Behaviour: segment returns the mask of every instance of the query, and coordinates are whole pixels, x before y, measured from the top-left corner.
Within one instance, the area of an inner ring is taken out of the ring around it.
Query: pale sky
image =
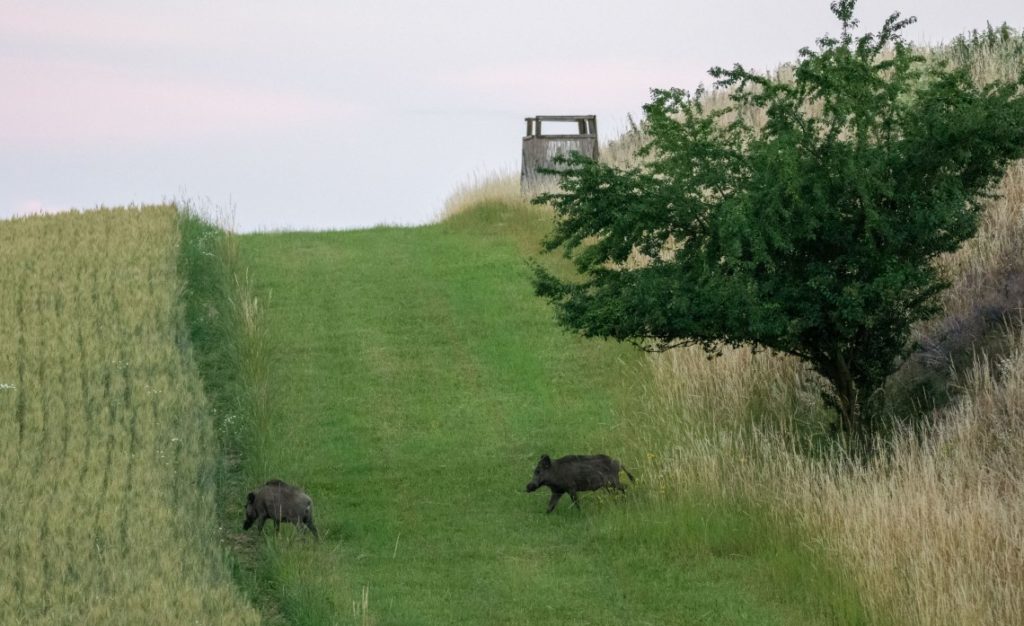
[[[494,2],[462,0],[354,2],[233,0],[202,2],[0,0],[0,218],[54,210],[152,203],[183,197],[209,207],[234,210],[235,229],[332,229],[432,222],[455,187],[475,177],[502,170],[518,171],[525,116],[596,113],[602,142],[624,130],[627,112],[637,117],[652,87],[693,89],[708,79],[707,68],[739,62],[756,69],[773,69],[822,35],[840,31],[826,0],[687,2],[683,0],[583,0]],[[933,2],[922,0],[861,0],[857,11],[862,27],[875,32],[891,11],[919,17],[906,36],[916,43],[938,43],[989,22],[1024,27],[1024,1]]]

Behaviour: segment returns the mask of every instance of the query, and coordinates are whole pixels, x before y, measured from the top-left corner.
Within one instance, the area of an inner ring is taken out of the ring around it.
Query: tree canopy
[[[946,282],[934,263],[937,255],[953,251],[976,233],[983,202],[1010,162],[1024,155],[1024,72],[1016,82],[975,85],[967,70],[925,60],[899,34],[912,20],[893,13],[877,32],[855,36],[854,0],[839,0],[830,6],[841,24],[840,36],[818,38],[816,49],[802,48],[790,78],[758,74],[738,65],[710,70],[718,88],[730,90],[730,106],[711,110],[704,90],[655,89],[645,109],[643,128],[648,138],[633,167],[618,168],[576,155],[563,159],[558,169],[561,190],[536,199],[555,207],[555,228],[544,243],[547,250],[564,248],[580,275],[566,279],[535,265],[535,290],[554,304],[561,325],[587,336],[629,340],[652,351],[697,344],[713,353],[723,346],[747,345],[799,356],[831,383],[826,395],[837,409],[843,429],[852,432],[872,427],[862,404],[883,383],[907,348],[911,324],[934,314]],[[753,110],[760,112],[764,123],[754,123]]]

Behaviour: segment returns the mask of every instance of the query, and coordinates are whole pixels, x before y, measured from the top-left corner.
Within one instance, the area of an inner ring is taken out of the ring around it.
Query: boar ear
[[[551,460],[549,456],[545,454],[541,457],[540,462],[541,467],[546,468],[550,467],[551,465]]]
[[[249,503],[250,504],[254,502],[255,498],[255,492],[249,492],[247,496],[247,503]]]

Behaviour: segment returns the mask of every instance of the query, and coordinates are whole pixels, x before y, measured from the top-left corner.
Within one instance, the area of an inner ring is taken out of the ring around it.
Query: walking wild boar
[[[632,483],[633,477],[619,462],[605,455],[573,455],[565,456],[553,461],[548,455],[543,455],[534,471],[533,478],[525,489],[531,493],[543,485],[551,489],[551,497],[548,504],[547,513],[553,511],[564,492],[569,493],[574,505],[579,508],[577,492],[596,490],[603,487],[615,488],[624,492],[626,488],[619,482],[619,470],[625,471]]]
[[[246,531],[257,521],[257,531],[261,532],[266,519],[274,520],[275,529],[279,530],[281,521],[292,523],[300,528],[304,524],[318,539],[318,532],[314,524],[312,514],[312,502],[309,496],[299,489],[280,480],[272,479],[256,490],[247,494],[246,517],[243,527]]]

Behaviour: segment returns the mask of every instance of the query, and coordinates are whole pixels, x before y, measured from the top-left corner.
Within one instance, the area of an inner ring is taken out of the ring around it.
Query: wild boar
[[[579,508],[577,492],[594,490],[604,487],[615,488],[624,492],[626,488],[619,482],[619,470],[625,471],[632,483],[633,477],[619,462],[605,455],[573,455],[565,456],[553,461],[546,453],[541,458],[534,472],[532,479],[525,489],[531,493],[543,485],[551,489],[551,497],[548,504],[547,513],[553,511],[562,495],[568,492],[575,506]]]
[[[247,530],[257,521],[257,531],[261,532],[266,519],[274,520],[275,530],[279,530],[281,521],[292,523],[299,528],[304,524],[318,539],[318,533],[313,520],[311,498],[301,490],[278,479],[271,479],[258,489],[247,494],[246,518],[242,529]]]

